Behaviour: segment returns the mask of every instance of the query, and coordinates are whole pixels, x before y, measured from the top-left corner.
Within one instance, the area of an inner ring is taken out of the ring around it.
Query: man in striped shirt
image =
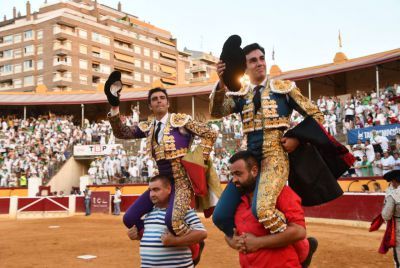
[[[165,223],[165,217],[167,209],[171,202],[170,197],[172,189],[171,180],[165,176],[158,175],[150,179],[149,186],[150,196],[151,200],[154,205],[153,209],[144,217],[144,231],[141,235],[134,225],[128,232],[128,236],[133,240],[140,240],[140,245],[141,267],[169,267],[173,268],[180,267],[194,267],[194,263],[191,250],[189,246],[199,243],[204,244],[203,240],[207,237],[207,233],[202,223],[193,209],[188,210],[184,219],[185,223],[190,227],[190,231],[185,236],[174,236],[168,229]],[[196,265],[199,257],[195,259]]]

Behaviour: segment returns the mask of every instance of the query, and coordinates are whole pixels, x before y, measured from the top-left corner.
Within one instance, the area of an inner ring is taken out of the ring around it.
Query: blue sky
[[[334,55],[338,50],[338,31],[341,30],[343,46],[342,51],[350,58],[358,57],[391,49],[400,48],[400,0],[335,0],[284,0],[280,1],[260,0],[204,0],[200,1],[186,0],[121,0],[123,10],[157,26],[169,30],[178,41],[178,49],[186,47],[190,49],[207,51],[219,56],[224,42],[230,34],[239,34],[243,40],[243,45],[256,42],[265,47],[269,66],[271,62],[272,47],[275,47],[275,61],[283,71],[323,64],[332,62]],[[12,7],[16,6],[23,16],[25,12],[25,1],[3,1],[1,17],[5,14],[9,19],[12,15]],[[32,10],[36,12],[45,0],[31,0]],[[100,3],[116,8],[118,1],[112,0],[99,0]]]

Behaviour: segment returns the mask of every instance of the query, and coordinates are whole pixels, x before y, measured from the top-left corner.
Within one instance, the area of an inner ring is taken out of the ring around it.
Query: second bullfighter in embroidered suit
[[[243,125],[243,131],[247,136],[247,145],[249,150],[256,154],[261,162],[261,174],[255,191],[256,197],[253,202],[253,213],[263,225],[273,233],[280,232],[286,229],[285,216],[275,208],[277,197],[288,180],[289,170],[289,163],[288,156],[283,147],[281,142],[284,132],[290,127],[290,117],[294,108],[304,116],[312,116],[318,123],[323,123],[323,115],[314,104],[301,94],[293,81],[269,79],[265,74],[258,75],[261,68],[266,68],[263,49],[257,44],[252,45],[256,45],[253,49],[249,49],[246,55],[247,71],[251,67],[252,61],[256,61],[254,65],[254,72],[249,74],[251,84],[236,92],[231,92],[216,87],[210,97],[210,112],[213,117],[219,118],[234,113],[240,113]],[[255,102],[256,89],[261,91],[259,108],[255,107]],[[252,78],[257,75],[260,83],[255,83]],[[224,202],[222,196],[219,202]]]
[[[206,124],[195,121],[188,115],[184,114],[173,114],[166,113],[162,120],[165,124],[162,136],[159,141],[155,138],[156,124],[156,119],[141,122],[136,126],[126,126],[121,121],[119,115],[110,116],[109,120],[113,130],[115,137],[122,139],[134,139],[147,138],[147,154],[155,160],[159,174],[165,175],[172,178],[174,182],[174,194],[171,199],[168,207],[166,221],[168,227],[177,235],[182,235],[186,233],[188,229],[184,222],[184,217],[186,212],[189,207],[193,192],[189,179],[184,168],[181,163],[181,158],[187,154],[195,135],[201,138],[200,146],[202,147],[204,159],[207,160],[216,138],[216,133],[209,128]],[[151,210],[152,206],[148,191],[146,191],[134,204],[128,211],[124,217],[125,224],[130,228],[134,225],[140,230],[143,227],[140,218],[143,214]]]

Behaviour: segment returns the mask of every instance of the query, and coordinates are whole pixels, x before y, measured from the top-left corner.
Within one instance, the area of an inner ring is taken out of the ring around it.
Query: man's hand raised
[[[219,79],[218,89],[225,89],[226,91],[226,86],[223,80],[223,75],[226,68],[226,66],[224,62],[220,60],[217,64],[217,72]]]

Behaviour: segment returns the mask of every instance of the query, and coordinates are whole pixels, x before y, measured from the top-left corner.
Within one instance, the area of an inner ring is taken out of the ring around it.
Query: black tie
[[[264,87],[260,85],[256,86],[254,89],[254,95],[253,99],[254,107],[254,113],[255,115],[261,106],[261,89]]]
[[[157,128],[155,134],[155,139],[157,143],[158,144],[159,144],[158,140],[158,136],[161,129],[162,122],[158,122],[157,124]]]

